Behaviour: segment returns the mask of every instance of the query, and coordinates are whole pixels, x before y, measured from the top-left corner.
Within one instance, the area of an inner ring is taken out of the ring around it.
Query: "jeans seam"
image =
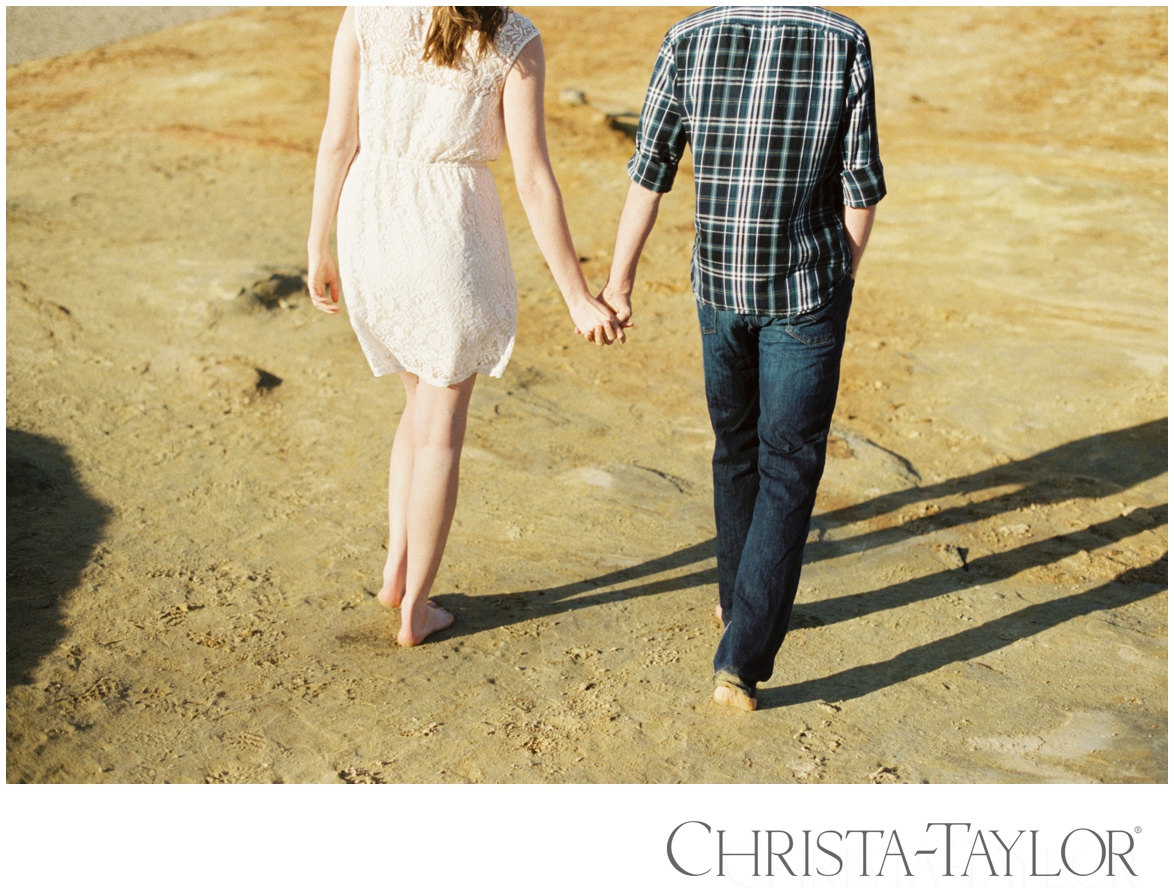
[[[834,331],[828,338],[817,341],[810,341],[803,338],[797,333],[796,327],[791,325],[787,325],[784,330],[787,334],[803,345],[810,347],[821,347],[832,344],[837,340]]]

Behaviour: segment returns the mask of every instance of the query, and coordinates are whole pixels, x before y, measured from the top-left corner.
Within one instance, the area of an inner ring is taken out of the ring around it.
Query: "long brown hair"
[[[508,8],[496,6],[473,6],[461,7],[435,6],[433,10],[431,23],[424,45],[423,59],[444,67],[455,67],[463,52],[465,42],[471,31],[479,31],[478,57],[483,56],[492,44],[497,31],[506,20]]]

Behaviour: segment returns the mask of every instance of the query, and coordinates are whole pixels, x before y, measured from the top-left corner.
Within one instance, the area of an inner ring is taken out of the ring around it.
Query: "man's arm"
[[[876,204],[868,207],[860,208],[845,206],[843,212],[843,220],[846,232],[850,245],[852,258],[851,265],[851,274],[854,280],[869,239],[875,216]]]
[[[607,282],[601,297],[611,308],[621,322],[627,322],[632,315],[631,296],[637,266],[642,250],[656,220],[662,195],[632,182],[619,221],[615,248]]]
[[[672,45],[667,36],[657,57],[637,130],[635,152],[628,165],[628,174],[632,181],[619,222],[615,249],[607,283],[601,297],[612,309],[619,320],[629,326],[632,312],[630,297],[641,252],[656,219],[661,195],[671,190],[681,158],[688,141],[687,127],[675,95],[676,63]]]
[[[855,278],[870,235],[875,215],[875,207],[886,194],[886,189],[878,145],[874,88],[870,47],[866,35],[857,48],[850,78],[850,89],[845,102],[846,125],[842,148],[843,169],[841,173],[844,207],[842,218],[851,249],[851,275]]]

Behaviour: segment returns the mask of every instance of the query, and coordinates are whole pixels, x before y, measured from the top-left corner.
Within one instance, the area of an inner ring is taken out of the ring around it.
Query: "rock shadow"
[[[52,439],[11,429],[6,429],[6,549],[6,688],[29,683],[35,667],[60,641],[65,631],[61,619],[63,597],[78,586],[83,570],[92,559],[110,514],[110,509],[86,491],[64,446]]]

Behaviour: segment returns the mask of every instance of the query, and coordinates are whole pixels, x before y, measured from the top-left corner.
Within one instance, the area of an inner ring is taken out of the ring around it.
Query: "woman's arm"
[[[353,9],[348,7],[342,19],[334,45],[331,67],[328,111],[317,158],[310,229],[307,246],[309,258],[307,282],[312,301],[316,307],[328,313],[339,313],[340,282],[337,265],[329,247],[330,234],[337,212],[340,194],[349,168],[359,148],[358,115],[359,48],[355,30]]]
[[[506,80],[503,97],[505,127],[519,195],[538,245],[567,304],[578,332],[588,340],[601,345],[625,340],[623,326],[608,307],[590,293],[580,268],[565,215],[561,194],[550,163],[546,140],[543,96],[545,64],[541,39],[535,36],[520,53]]]

